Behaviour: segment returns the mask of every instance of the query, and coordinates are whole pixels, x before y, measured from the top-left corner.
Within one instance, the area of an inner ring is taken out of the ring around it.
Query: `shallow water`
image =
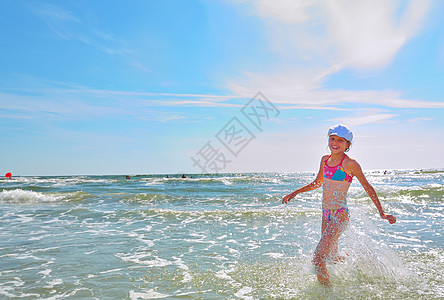
[[[244,174],[195,175],[187,179],[150,175],[133,176],[130,181],[121,176],[16,177],[11,180],[0,179],[0,295],[4,297],[59,299],[68,298],[129,299],[176,298],[206,299],[223,298],[257,299],[262,298],[331,299],[381,298],[386,299],[431,299],[444,297],[444,251],[443,247],[444,171],[392,170],[387,173],[369,172],[367,177],[377,191],[385,210],[396,215],[398,221],[394,226],[379,218],[376,208],[355,179],[349,191],[350,225],[340,240],[340,250],[346,257],[345,262],[328,265],[333,285],[327,289],[317,283],[311,263],[312,254],[320,237],[321,209],[321,189],[298,196],[287,205],[280,205],[283,195],[313,180],[313,173],[280,174],[276,173]]]

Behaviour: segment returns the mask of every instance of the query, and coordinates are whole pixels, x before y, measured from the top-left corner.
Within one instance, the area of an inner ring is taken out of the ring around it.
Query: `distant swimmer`
[[[126,176],[126,179],[131,179],[131,177],[130,176]]]
[[[166,178],[169,178],[168,174],[167,176],[166,174]]]
[[[187,178],[184,173],[182,176],[182,178]]]

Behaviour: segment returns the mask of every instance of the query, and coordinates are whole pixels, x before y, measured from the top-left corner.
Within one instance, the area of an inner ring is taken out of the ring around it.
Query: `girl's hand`
[[[288,195],[286,195],[283,199],[282,204],[287,204],[288,202],[289,201],[297,195],[293,193],[292,193]]]
[[[387,215],[385,214],[381,216],[383,219],[387,219],[390,224],[394,224],[396,221],[396,217],[392,215]]]

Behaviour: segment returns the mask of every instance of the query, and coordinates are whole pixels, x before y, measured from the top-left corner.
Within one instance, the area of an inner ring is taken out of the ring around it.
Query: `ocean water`
[[[313,252],[320,238],[322,189],[299,195],[287,205],[281,205],[282,196],[314,179],[314,173],[269,173],[198,175],[185,179],[153,175],[133,176],[129,181],[123,176],[15,177],[11,180],[0,179],[0,298],[49,299],[153,299],[157,298],[182,299],[444,299],[444,248],[443,225],[444,201],[444,170],[425,171],[415,170],[390,170],[386,173],[379,171],[368,172],[367,177],[377,191],[386,212],[394,214],[399,220],[394,226],[380,219],[375,207],[356,179],[351,185],[348,201],[351,217],[350,226],[340,239],[340,250],[346,257],[345,262],[328,265],[332,283],[329,288],[318,285],[311,263]]]

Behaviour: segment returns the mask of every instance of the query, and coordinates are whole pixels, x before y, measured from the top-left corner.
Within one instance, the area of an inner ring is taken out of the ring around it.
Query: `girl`
[[[339,260],[338,249],[338,240],[349,221],[349,213],[346,200],[347,192],[354,176],[357,178],[377,208],[382,219],[386,219],[391,224],[395,223],[396,219],[393,215],[385,214],[374,188],[368,182],[359,164],[345,154],[350,148],[354,136],[348,127],[342,125],[338,125],[329,129],[328,133],[329,139],[328,144],[331,154],[322,157],[318,174],[315,180],[309,184],[296,190],[283,198],[282,203],[287,203],[298,194],[316,189],[323,185],[322,216],[322,233],[320,241],[315,250],[313,261],[318,280],[322,284],[327,285],[330,283],[329,276],[326,266],[326,261],[329,257],[334,260]]]

